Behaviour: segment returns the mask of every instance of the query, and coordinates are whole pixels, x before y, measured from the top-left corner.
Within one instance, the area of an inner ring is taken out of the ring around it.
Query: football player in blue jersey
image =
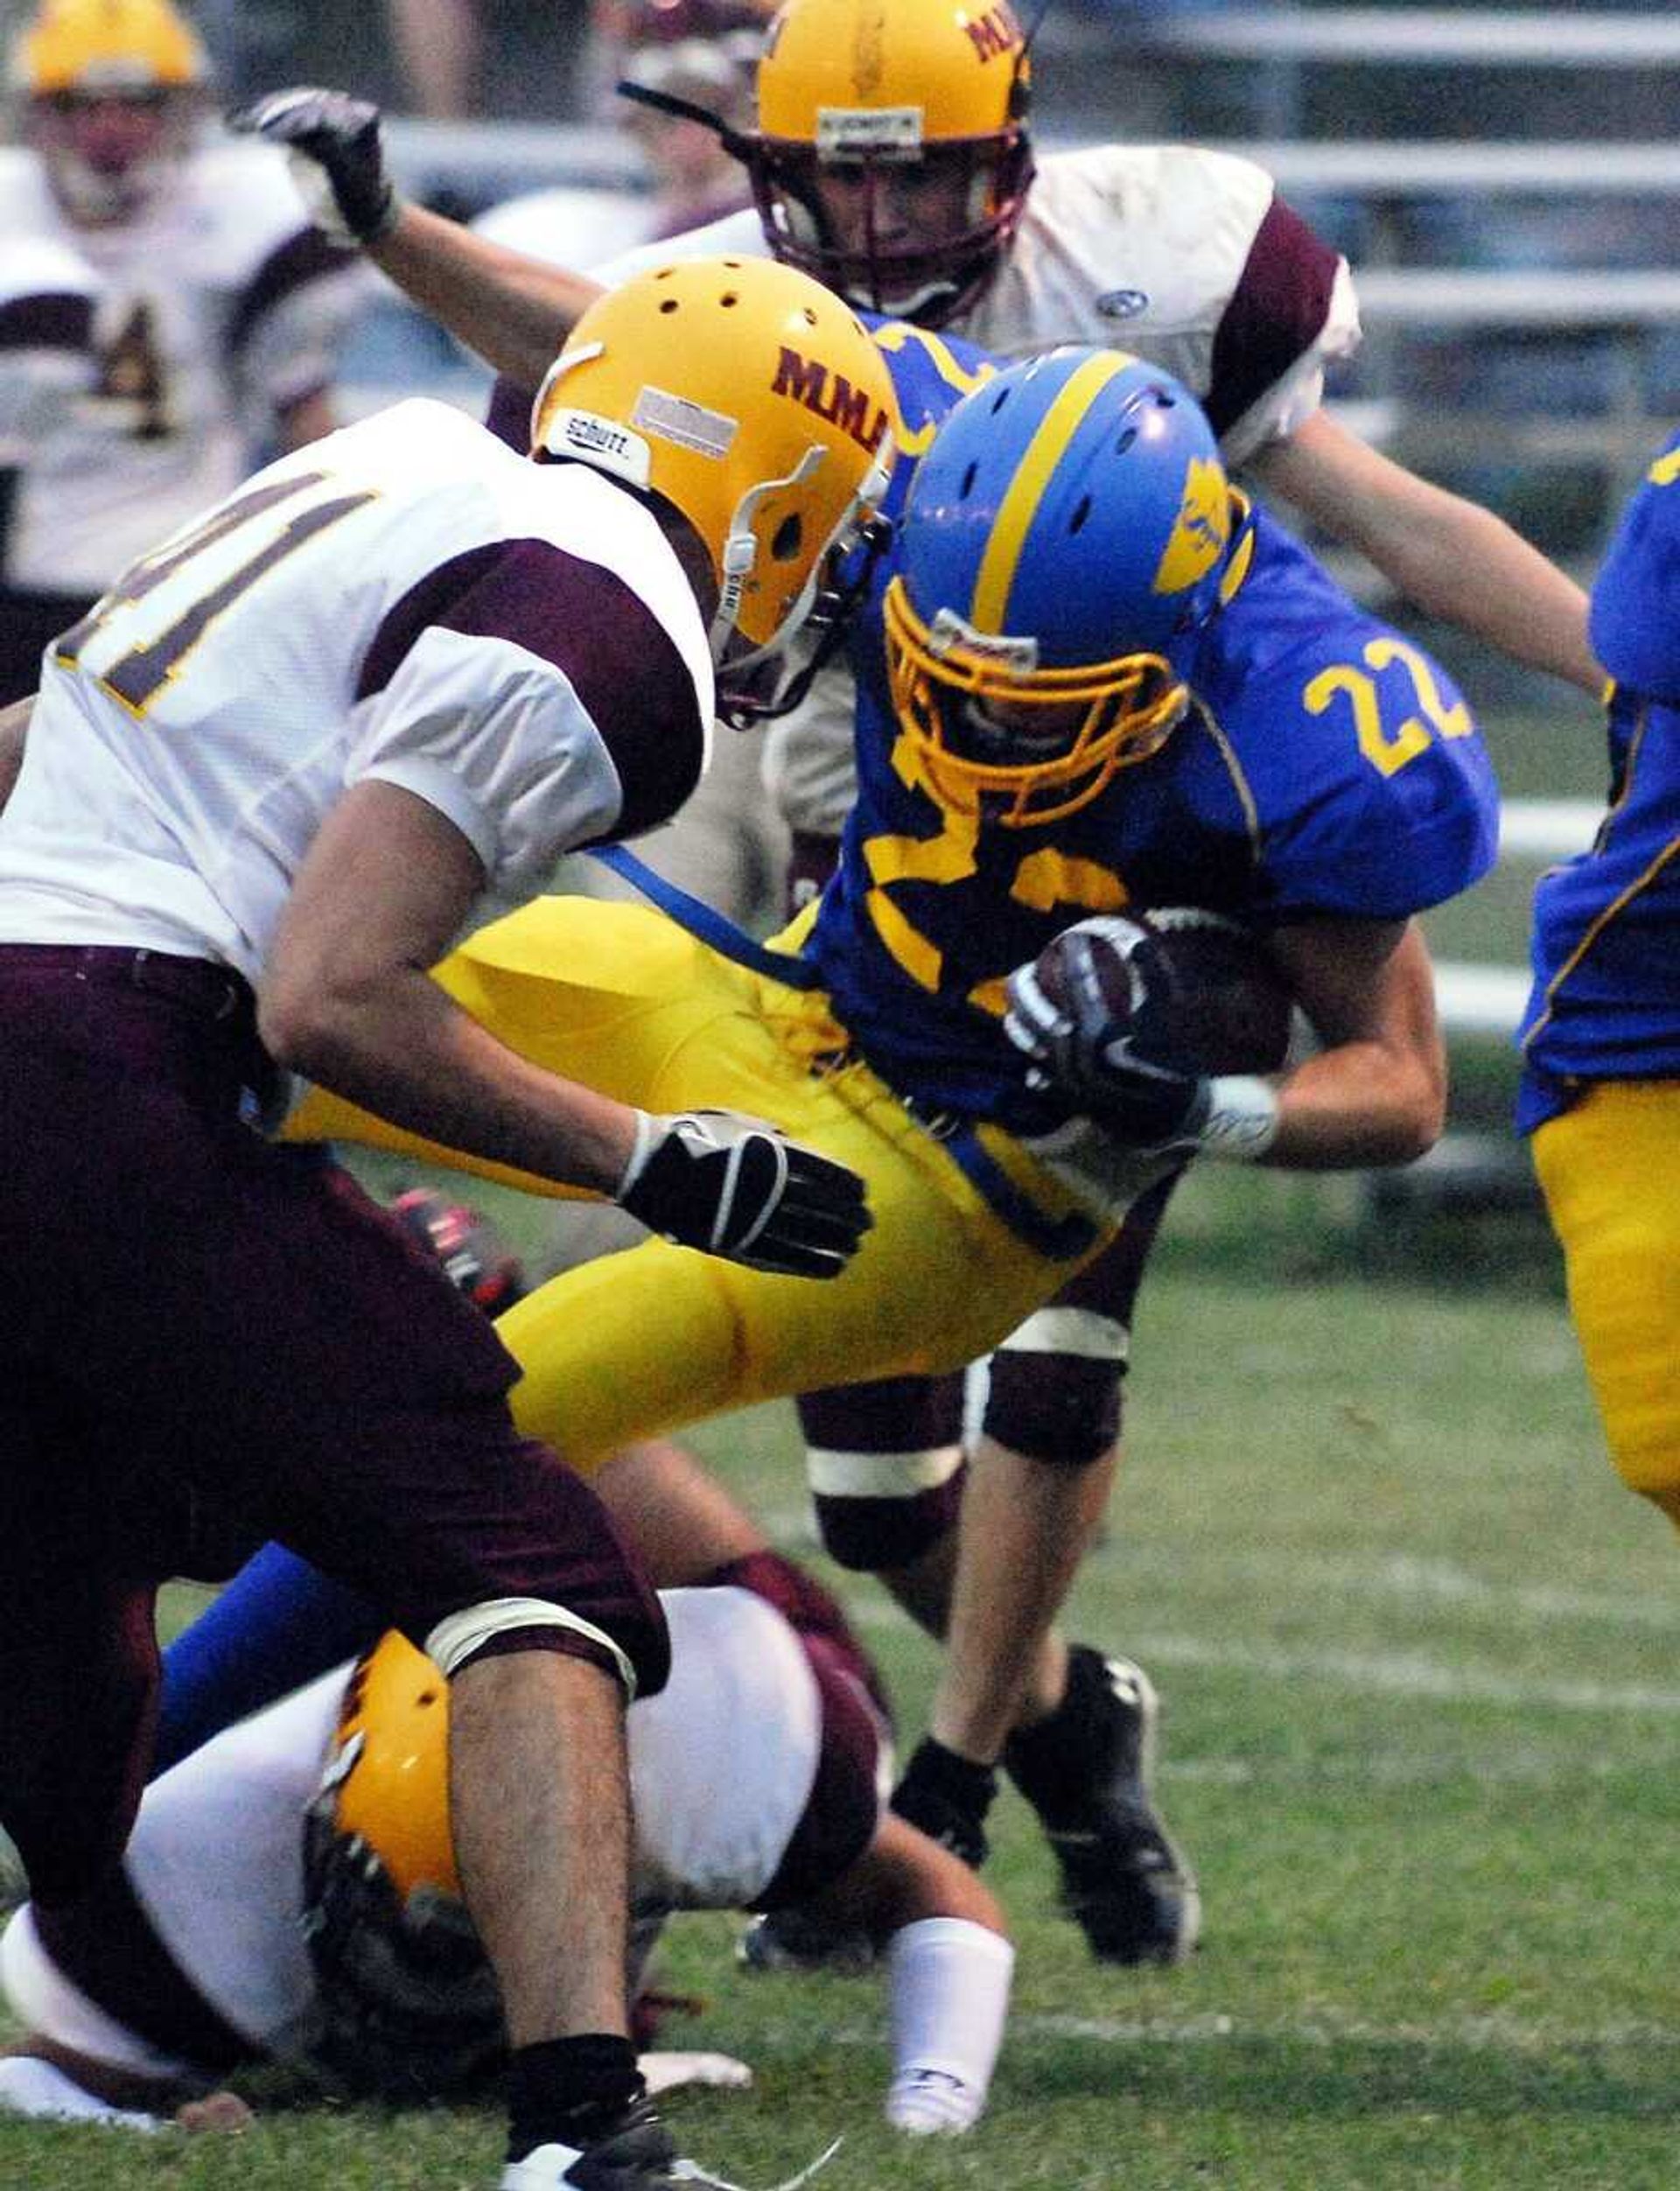
[[[1680,1524],[1680,432],[1654,460],[1623,515],[1592,594],[1591,628],[1595,649],[1614,679],[1608,696],[1609,805],[1592,849],[1548,872],[1536,891],[1532,992],[1519,1038],[1524,1068],[1518,1110],[1565,1260],[1570,1304],[1614,1461],[1625,1481]]]
[[[517,1052],[639,1101],[748,1104],[863,1172],[876,1223],[855,1264],[811,1311],[794,1286],[705,1264],[659,1240],[542,1286],[498,1325],[524,1368],[515,1408],[585,1469],[626,1444],[748,1402],[856,1381],[958,1371],[1057,1298],[1135,1212],[1147,1231],[1167,1182],[1197,1150],[1264,1163],[1363,1166],[1410,1160],[1439,1131],[1445,1074],[1426,953],[1412,916],[1475,881],[1494,856],[1496,791],[1467,707],[1440,668],[1342,593],[1310,555],[1228,485],[1204,415],[1169,376],[1110,351],[1065,350],[995,374],[984,356],[927,332],[890,324],[877,332],[894,373],[899,445],[921,465],[894,556],[858,628],[859,792],[835,882],[814,910],[765,948],[733,934],[701,907],[655,892],[662,910],[552,898],[479,933],[437,970],[444,987]],[[1206,1083],[1158,1059],[1147,1090],[1103,1083],[1103,1127],[1088,1123],[1093,1090],[1051,1086],[1004,1031],[1008,978],[1082,916],[1186,901],[1214,907],[1263,934],[1322,1046],[1274,1082]],[[999,1745],[1095,1516],[1100,1474],[1026,1453],[1033,1494],[1004,1513],[981,1481],[954,1552],[955,1591],[927,1615],[986,1662]],[[958,1750],[935,1726],[900,1796],[909,1816],[957,1830],[982,1803],[998,1747]],[[482,1167],[316,1094],[297,1130]],[[963,1629],[979,1572],[986,1633]]]

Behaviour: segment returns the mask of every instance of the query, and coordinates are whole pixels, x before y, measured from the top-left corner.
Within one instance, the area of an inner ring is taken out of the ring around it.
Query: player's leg
[[[1170,1841],[1150,1791],[1157,1699],[1143,1670],[1086,1646],[1066,1647],[1050,1625],[1102,1515],[1119,1450],[1121,1390],[1133,1300],[1169,1190],[1163,1186],[1138,1206],[1114,1246],[993,1355],[984,1429],[962,1477],[956,1474],[956,1396],[891,1386],[813,1396],[801,1404],[822,1528],[829,1549],[846,1564],[875,1569],[930,1632],[952,1635],[932,1719],[937,1746],[920,1753],[902,1796],[920,1821],[979,1852],[998,1753],[1044,1822],[1061,1866],[1065,1896],[1098,1953],[1115,1960],[1177,1959],[1193,1946],[1200,1920],[1194,1880]],[[946,1486],[962,1489],[962,1530],[952,1529],[954,1502]]]
[[[1571,1309],[1613,1460],[1623,1480],[1680,1524],[1680,1382],[1675,1366],[1680,1342],[1680,1082],[1600,1083],[1533,1136],[1533,1158],[1565,1261]]]

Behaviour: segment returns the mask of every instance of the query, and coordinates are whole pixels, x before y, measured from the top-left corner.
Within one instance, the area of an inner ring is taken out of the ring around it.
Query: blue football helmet
[[[1217,599],[1232,530],[1232,499],[1212,430],[1195,399],[1168,374],[1113,350],[1068,346],[1011,367],[958,402],[942,424],[911,487],[898,538],[897,570],[884,602],[894,713],[918,752],[928,788],[945,807],[1020,827],[1059,819],[1095,798],[1118,769],[1157,752],[1188,705],[1182,667]]]

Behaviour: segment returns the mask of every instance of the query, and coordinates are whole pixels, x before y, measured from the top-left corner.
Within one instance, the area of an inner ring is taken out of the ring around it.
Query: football
[[[1143,1056],[1204,1074],[1268,1074],[1282,1068],[1289,1047],[1292,1012],[1291,992],[1259,936],[1227,916],[1195,906],[1138,908],[1105,919],[1099,930],[1082,923],[1092,971],[1117,1034],[1130,1033]],[[1068,1000],[1066,930],[1042,950],[1034,966],[1039,984],[1050,1002],[1065,1009]],[[1134,964],[1135,946],[1146,939],[1156,947]]]

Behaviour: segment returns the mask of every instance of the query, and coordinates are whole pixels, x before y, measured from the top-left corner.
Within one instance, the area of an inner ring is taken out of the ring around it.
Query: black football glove
[[[788,1139],[765,1122],[723,1110],[701,1110],[668,1116],[640,1116],[637,1142],[616,1199],[634,1217],[666,1238],[764,1271],[816,1278],[838,1277],[871,1224],[862,1180],[851,1170]]]
[[[924,1739],[915,1750],[891,1799],[891,1810],[977,1871],[984,1866],[990,1850],[984,1824],[998,1784],[995,1769],[959,1756],[930,1736]]]
[[[333,242],[348,248],[376,242],[395,224],[401,205],[386,169],[378,106],[340,91],[299,86],[263,95],[233,110],[225,119],[230,130],[262,138],[284,149],[296,182],[315,225]]]
[[[355,2095],[412,2101],[465,2091],[479,2082],[501,2058],[505,2040],[498,1986],[462,1903],[437,1889],[422,1884],[403,1900],[377,1854],[362,1838],[337,1830],[330,1796],[322,1796],[306,1815],[304,1930],[317,1979],[315,2023],[305,2045],[309,2060],[327,2077]]]
[[[1160,946],[1144,928],[1121,916],[1102,916],[1079,924],[1058,940],[1066,1002],[1054,1000],[1043,986],[1037,961],[1018,969],[1008,979],[1004,1032],[1034,1063],[1031,1084],[1064,1096],[1118,1140],[1151,1152],[1194,1151],[1213,1109],[1209,1077],[1141,1054],[1130,1030],[1147,1012],[1152,985],[1167,986],[1169,978]],[[1124,961],[1132,987],[1129,1015],[1118,1022],[1098,976],[1096,962],[1099,946],[1110,961],[1116,952]]]

